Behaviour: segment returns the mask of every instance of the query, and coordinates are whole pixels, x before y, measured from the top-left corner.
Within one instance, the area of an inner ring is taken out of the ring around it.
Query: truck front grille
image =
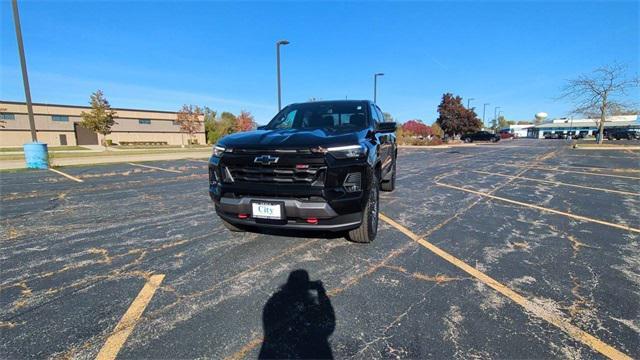
[[[273,167],[241,166],[231,166],[227,167],[233,180],[225,178],[225,181],[242,182],[280,183],[292,183],[311,184],[316,185],[324,181],[324,174],[327,167],[315,165],[305,165],[305,167]]]

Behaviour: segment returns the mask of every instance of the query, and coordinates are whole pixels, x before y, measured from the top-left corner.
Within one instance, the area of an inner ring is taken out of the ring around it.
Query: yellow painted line
[[[640,229],[631,227],[627,225],[618,224],[583,216],[569,213],[540,206],[497,196],[482,192],[457,186],[436,182],[436,185],[467,192],[492,199],[535,209],[542,211],[556,214],[579,220],[596,223],[616,228],[633,232],[640,233]]]
[[[540,170],[553,171],[569,173],[574,173],[590,175],[595,176],[599,176],[621,178],[637,180],[640,180],[640,177],[629,176],[621,175],[605,174],[589,172],[572,170],[564,170],[556,168],[551,168],[539,166],[527,165],[519,165],[500,163],[495,164],[501,166],[524,168],[536,169]]]
[[[584,189],[593,190],[626,195],[635,196],[640,196],[640,193],[635,193],[617,190],[604,188],[593,187],[580,185],[547,180],[537,179],[519,176],[514,176],[506,174],[485,172],[486,171],[473,170],[473,172],[483,174],[494,176],[507,177],[505,178],[520,179],[538,182],[564,186],[573,187]]]
[[[548,311],[543,307],[532,302],[523,296],[487,275],[424,239],[400,224],[380,213],[380,218],[413,240],[437,255],[513,301],[522,307],[531,314],[542,319],[555,326],[566,333],[574,339],[590,347],[594,350],[611,359],[630,359],[632,358],[588,333],[573,325],[569,321],[563,317]]]
[[[53,168],[49,168],[49,170],[53,172],[63,176],[77,182],[81,182],[80,183],[84,182],[83,180],[65,173],[61,171],[57,170]]]
[[[128,163],[129,165],[147,168],[157,170],[174,173],[182,173],[182,171],[176,170],[166,169],[158,167],[133,163]]]
[[[108,360],[115,359],[118,353],[131,333],[155,292],[163,280],[165,276],[164,274],[157,274],[151,276],[149,280],[144,286],[114,329],[111,336],[107,340],[96,357],[96,360]]]

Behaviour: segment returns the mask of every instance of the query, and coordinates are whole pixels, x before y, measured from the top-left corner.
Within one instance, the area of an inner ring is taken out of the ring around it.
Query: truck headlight
[[[213,156],[221,156],[223,152],[224,153],[226,149],[223,147],[217,145],[213,147]]]
[[[358,158],[366,155],[366,148],[362,145],[347,145],[349,146],[330,147],[325,150],[337,159],[345,159]]]

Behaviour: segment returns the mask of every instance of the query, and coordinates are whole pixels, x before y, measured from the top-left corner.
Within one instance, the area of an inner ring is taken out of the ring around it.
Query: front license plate
[[[253,202],[252,205],[252,217],[256,218],[271,219],[275,219],[279,220],[282,219],[282,204],[267,203],[259,202]]]

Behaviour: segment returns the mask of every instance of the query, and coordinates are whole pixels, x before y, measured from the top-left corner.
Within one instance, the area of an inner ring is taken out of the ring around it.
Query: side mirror
[[[376,132],[383,133],[391,133],[396,131],[397,127],[397,123],[395,122],[382,122],[378,123],[376,128]]]

